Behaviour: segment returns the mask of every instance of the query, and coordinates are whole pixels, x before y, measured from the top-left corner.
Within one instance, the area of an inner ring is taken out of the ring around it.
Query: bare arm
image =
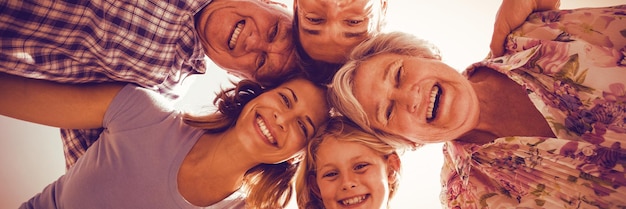
[[[506,38],[510,32],[520,26],[532,12],[558,9],[560,5],[560,0],[503,0],[501,5],[496,15],[496,19],[494,25],[494,29],[490,46],[490,57],[498,57],[504,55],[504,43]]]
[[[74,128],[78,129],[102,127],[104,114],[112,100],[125,84],[119,83],[95,84],[63,84],[49,81],[32,79],[15,76],[3,73],[0,73],[0,114],[10,117],[31,122],[52,126],[64,128]]]

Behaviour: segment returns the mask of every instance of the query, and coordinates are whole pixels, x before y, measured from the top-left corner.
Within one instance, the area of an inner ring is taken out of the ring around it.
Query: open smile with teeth
[[[431,90],[429,100],[430,102],[427,109],[426,116],[427,121],[430,122],[436,118],[439,104],[440,97],[442,93],[441,87],[437,84],[436,83]]]
[[[276,141],[274,136],[271,134],[266,125],[264,121],[259,117],[257,117],[256,120],[256,122],[258,126],[262,133],[270,144],[277,146],[277,141]]]
[[[362,202],[366,200],[369,196],[369,195],[365,194],[367,195],[355,196],[357,197],[348,198],[343,200],[337,201],[341,204],[347,206],[357,204]]]
[[[228,42],[228,46],[230,50],[234,49],[235,47],[240,34],[242,32],[243,28],[245,25],[245,20],[240,20],[242,21],[237,22]]]

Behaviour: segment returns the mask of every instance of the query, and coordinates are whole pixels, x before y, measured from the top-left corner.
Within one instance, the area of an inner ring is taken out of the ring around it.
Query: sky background
[[[472,63],[480,60],[487,56],[496,12],[502,0],[482,0],[478,1],[460,0],[389,0],[387,16],[387,30],[409,32],[435,43],[441,50],[444,62],[461,71]],[[0,208],[15,208],[42,190],[47,185],[55,180],[65,172],[65,166],[59,129],[21,121],[6,117],[0,115]],[[402,159],[402,178],[398,193],[391,201],[392,208],[441,208],[439,198],[440,187],[439,174],[442,163],[441,144],[434,144],[403,154]],[[207,74],[188,80],[183,84],[190,88],[188,92],[177,104],[181,109],[194,109],[210,104],[219,88],[231,86],[228,81],[231,77],[210,62]],[[626,4],[626,0],[561,0],[561,9],[585,7],[595,7]],[[278,0],[290,5],[292,0]],[[292,204],[289,208],[297,208]]]

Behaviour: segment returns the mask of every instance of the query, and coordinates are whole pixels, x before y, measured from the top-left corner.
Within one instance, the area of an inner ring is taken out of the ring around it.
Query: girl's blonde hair
[[[386,158],[392,155],[398,155],[395,148],[379,139],[375,136],[363,131],[350,120],[341,116],[335,116],[330,119],[321,130],[308,144],[305,156],[303,161],[299,167],[296,180],[296,192],[298,207],[302,209],[323,209],[324,207],[319,189],[316,182],[316,169],[317,152],[321,144],[326,140],[336,140],[346,142],[350,142],[359,143],[370,148]],[[389,186],[390,190],[389,199],[393,197],[399,185],[398,176],[395,176],[396,181],[390,181]],[[398,172],[394,172],[393,175],[399,175],[399,167]]]
[[[342,66],[335,75],[329,89],[329,101],[334,108],[341,114],[347,117],[364,130],[376,136],[387,143],[397,148],[405,149],[410,148],[412,149],[422,145],[413,143],[405,137],[398,135],[371,128],[370,123],[362,106],[356,98],[354,94],[354,75],[363,62],[377,55],[388,53],[441,60],[439,49],[431,43],[410,34],[401,32],[380,33],[379,34],[366,40],[353,49],[348,59],[347,63]]]

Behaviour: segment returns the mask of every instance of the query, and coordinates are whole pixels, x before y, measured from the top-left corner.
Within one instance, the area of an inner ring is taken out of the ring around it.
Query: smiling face
[[[340,141],[330,138],[325,140],[321,143],[317,152],[317,160],[316,165],[317,169],[316,181],[320,191],[322,200],[326,209],[343,208],[386,208],[389,200],[389,181],[391,180],[388,174],[389,169],[387,160],[383,156],[372,149],[359,143],[353,142]]]
[[[307,54],[313,59],[333,63],[343,63],[352,48],[365,39],[375,33],[379,32],[386,9],[387,0],[294,0],[294,10],[298,16],[298,29],[299,40]]]
[[[235,128],[242,133],[245,137],[241,137],[246,148],[264,163],[276,163],[281,162],[291,157],[299,151],[303,149],[308,139],[312,138],[315,132],[329,117],[329,107],[325,99],[325,90],[318,87],[309,81],[304,79],[294,79],[260,95],[247,104],[239,117]]]
[[[276,4],[268,3],[258,0],[214,0],[203,10],[196,19],[196,28],[205,51],[209,58],[220,67],[241,78],[246,78],[258,81],[265,84],[289,73],[295,67],[295,53],[292,34],[292,16],[288,11]]]
[[[386,54],[377,55],[360,64],[354,74],[354,94],[366,113],[371,127],[388,132],[405,136],[419,143],[431,143],[452,140],[457,138],[475,127],[478,119],[478,101],[474,91],[468,80],[452,68],[440,61],[432,59],[386,53]]]

